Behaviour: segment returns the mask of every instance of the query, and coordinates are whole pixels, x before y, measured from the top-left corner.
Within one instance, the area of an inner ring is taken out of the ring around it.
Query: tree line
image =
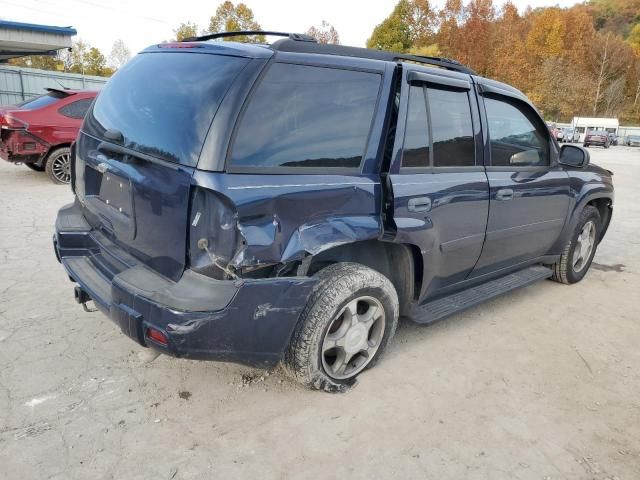
[[[549,120],[568,121],[574,116],[608,116],[635,123],[640,122],[640,0],[589,0],[569,8],[550,7],[527,9],[521,14],[510,0],[498,9],[491,0],[447,0],[442,8],[435,7],[427,0],[399,0],[387,18],[375,27],[367,42],[367,47],[419,55],[453,58],[469,66],[479,74],[511,84],[525,93]],[[78,39],[70,52],[64,51],[56,57],[28,57],[10,62],[18,65],[96,75],[109,76],[129,59],[130,52],[122,40],[116,40],[109,56]],[[181,23],[174,31],[173,42],[208,33],[230,31],[262,30],[251,9],[243,3],[235,4],[228,0],[218,6],[207,26],[201,27],[192,22]],[[311,26],[306,32],[322,43],[340,44],[339,34],[330,23],[323,21],[320,25]],[[266,42],[262,34],[224,38],[229,41]]]
[[[32,56],[13,59],[9,60],[9,64],[24,67],[47,70],[52,70],[98,76],[110,76],[130,59],[131,53],[123,40],[117,39],[113,44],[110,54],[106,56],[97,48],[80,39],[73,41],[72,48],[59,51],[56,56]]]
[[[400,0],[390,15],[376,27],[367,42],[367,47],[433,56],[453,58],[471,67],[480,75],[506,82],[523,91],[549,120],[568,121],[574,116],[597,116],[618,117],[626,121],[638,122],[640,110],[640,0],[595,0],[566,8],[554,7],[527,9],[521,15],[513,3],[508,2],[498,10],[491,0],[447,0],[442,9],[435,8],[426,0]]]

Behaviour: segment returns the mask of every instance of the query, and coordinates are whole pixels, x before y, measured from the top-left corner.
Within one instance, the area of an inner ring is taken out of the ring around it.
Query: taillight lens
[[[214,191],[197,187],[192,190],[189,224],[189,267],[199,273],[218,279],[225,279],[234,278],[234,268],[231,264],[234,259],[243,248],[242,236],[238,228],[238,220],[237,213],[232,202],[226,197]]]
[[[10,114],[6,114],[0,118],[0,127],[6,129],[26,129],[29,125],[23,121],[18,119]]]

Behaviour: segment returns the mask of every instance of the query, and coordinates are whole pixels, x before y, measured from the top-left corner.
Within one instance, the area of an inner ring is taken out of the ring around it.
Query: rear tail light
[[[149,326],[146,330],[146,337],[164,346],[168,345],[168,339],[165,333]]]
[[[2,117],[0,117],[0,128],[7,129],[26,129],[29,125],[23,121],[18,119],[10,114],[6,114]]]
[[[218,279],[224,279],[235,278],[235,271],[231,264],[243,248],[243,238],[238,228],[238,222],[237,213],[232,202],[226,197],[214,191],[197,187],[192,191],[189,224],[189,264],[191,269],[207,276]]]
[[[169,43],[159,44],[157,45],[159,48],[180,49],[203,48],[203,45],[193,42],[173,42]]]

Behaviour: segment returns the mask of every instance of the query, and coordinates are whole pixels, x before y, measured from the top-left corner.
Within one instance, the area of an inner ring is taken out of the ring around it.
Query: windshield
[[[141,53],[129,62],[105,85],[88,115],[83,126],[85,133],[101,138],[107,129],[117,130],[123,135],[125,147],[172,162],[195,166],[211,122],[227,90],[243,67],[248,63],[249,59],[227,56],[181,52]]]
[[[57,102],[60,99],[64,98],[68,96],[66,93],[57,91],[52,91],[46,94],[31,98],[17,104],[16,103],[16,107],[27,110],[32,110],[44,107]]]

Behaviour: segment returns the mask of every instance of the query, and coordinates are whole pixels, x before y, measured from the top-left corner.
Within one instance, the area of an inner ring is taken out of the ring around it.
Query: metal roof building
[[[54,55],[58,50],[72,47],[72,37],[78,33],[74,28],[42,25],[0,20],[0,63],[6,63],[8,59],[31,55]]]

